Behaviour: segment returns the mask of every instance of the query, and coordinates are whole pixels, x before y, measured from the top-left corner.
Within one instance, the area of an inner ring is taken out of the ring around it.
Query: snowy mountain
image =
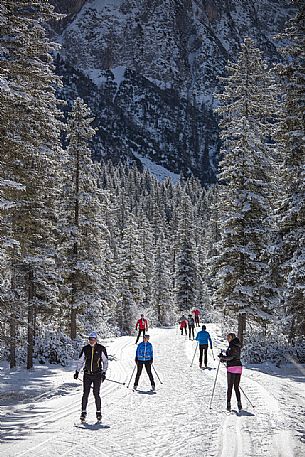
[[[191,172],[200,177],[203,182],[212,182],[215,178],[219,145],[217,120],[213,112],[215,93],[220,89],[218,79],[229,59],[234,58],[245,36],[251,35],[270,61],[279,60],[274,36],[280,31],[292,12],[289,0],[204,0],[113,0],[61,1],[54,4],[69,15],[58,38],[62,45],[61,56],[57,62],[58,72],[64,77],[65,97],[74,98],[78,95],[84,97],[96,116],[96,123],[100,130],[96,138],[96,152],[117,161],[122,158],[138,161],[137,156],[146,157],[176,173],[181,172],[186,175]]]

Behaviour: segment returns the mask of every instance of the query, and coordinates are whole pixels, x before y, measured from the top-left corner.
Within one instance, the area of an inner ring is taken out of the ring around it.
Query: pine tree
[[[267,221],[270,210],[268,187],[269,183],[268,173],[270,168],[269,154],[272,125],[270,118],[274,109],[272,99],[273,89],[273,81],[262,59],[261,53],[248,37],[243,44],[237,62],[228,66],[229,77],[224,78],[225,89],[220,98],[222,105],[219,110],[221,117],[222,159],[220,163],[221,172],[219,178],[222,184],[219,188],[217,208],[221,238],[217,248],[218,253],[214,258],[214,271],[217,290],[215,298],[217,304],[224,306],[224,312],[233,315],[242,314],[258,319],[262,322],[268,320],[271,312],[266,292],[268,286],[261,280],[266,276],[268,269],[268,259],[269,229]]]
[[[174,297],[172,284],[170,258],[171,259],[169,247],[166,241],[164,234],[162,233],[156,247],[155,259],[153,277],[153,305],[157,319],[158,325],[168,325],[175,322],[176,310],[174,303]]]
[[[278,134],[278,148],[282,162],[277,181],[279,183],[280,197],[277,203],[277,220],[280,239],[279,245],[280,271],[283,304],[284,320],[281,313],[283,330],[288,336],[290,341],[294,341],[305,333],[304,321],[305,307],[305,274],[304,270],[305,246],[305,183],[304,114],[305,60],[305,8],[302,1],[294,1],[297,11],[295,18],[290,21],[284,34],[280,37],[283,43],[288,43],[283,49],[283,54],[287,58],[286,63],[278,67],[283,89],[285,93],[282,118]]]
[[[153,276],[155,257],[155,250],[153,232],[152,227],[147,218],[140,210],[139,212],[138,221],[141,247],[143,252],[143,272],[145,279],[143,288],[144,298],[144,303],[143,301],[144,308],[151,308],[153,303],[154,291]],[[140,182],[139,185],[140,188]]]
[[[177,304],[179,311],[187,311],[191,309],[197,301],[198,287],[198,262],[195,244],[193,222],[194,224],[192,205],[190,198],[183,192],[179,212],[179,216],[177,239],[176,276],[176,284]]]
[[[119,271],[120,281],[119,285],[120,303],[118,310],[119,322],[121,328],[124,333],[130,334],[136,316],[136,312],[143,307],[144,297],[144,286],[145,282],[144,269],[144,260],[142,248],[139,238],[139,230],[133,216],[130,215],[125,222],[125,226],[123,230],[122,237],[118,259],[120,268]]]
[[[68,117],[67,126],[67,137],[68,145],[65,156],[64,168],[67,176],[62,197],[60,230],[63,234],[61,259],[65,276],[65,283],[70,291],[68,300],[70,317],[70,332],[72,340],[76,338],[78,320],[82,330],[87,330],[93,324],[101,306],[101,298],[103,294],[101,287],[102,282],[101,276],[103,240],[106,236],[106,229],[103,218],[103,209],[105,205],[103,192],[97,186],[98,174],[91,158],[91,151],[88,144],[96,132],[92,125],[93,119],[89,109],[83,101],[77,98]]]
[[[56,203],[58,199],[58,167],[60,151],[60,126],[55,92],[59,82],[58,78],[54,75],[50,53],[54,47],[47,38],[43,25],[45,21],[55,17],[52,7],[45,1],[30,2],[25,0],[5,0],[1,3],[0,18],[2,29],[1,43],[3,54],[0,64],[1,84],[1,104],[2,108],[0,116],[2,149],[1,162],[1,196],[7,210],[1,230],[1,234],[14,248],[9,254],[12,260],[13,278],[18,268],[25,277],[24,285],[27,289],[27,340],[27,367],[31,369],[33,352],[35,325],[35,316],[39,307],[43,311],[57,300],[57,287],[53,281],[55,273],[55,253]],[[21,291],[15,291],[18,296]]]

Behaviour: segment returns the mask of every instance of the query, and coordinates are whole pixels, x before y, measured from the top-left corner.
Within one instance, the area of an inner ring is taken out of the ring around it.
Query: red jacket
[[[138,326],[140,330],[144,330],[144,328],[147,332],[148,328],[148,321],[145,319],[140,318],[137,322],[136,327],[136,331],[138,328]]]
[[[193,310],[192,313],[194,313],[195,316],[197,316],[201,314],[199,310],[197,309]]]

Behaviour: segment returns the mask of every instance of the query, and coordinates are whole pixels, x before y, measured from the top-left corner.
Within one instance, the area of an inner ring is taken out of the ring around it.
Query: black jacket
[[[240,361],[241,349],[241,345],[239,340],[237,337],[230,341],[229,346],[226,351],[226,356],[221,357],[221,361],[223,361],[227,363],[227,367],[236,366],[242,366],[241,359]]]
[[[101,372],[101,371],[106,372],[108,365],[108,358],[107,354],[106,349],[103,345],[97,343],[92,348],[89,344],[83,347],[79,357],[84,359],[84,372],[91,374]]]

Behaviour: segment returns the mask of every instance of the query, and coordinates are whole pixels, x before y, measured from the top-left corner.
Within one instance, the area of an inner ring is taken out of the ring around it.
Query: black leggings
[[[83,380],[83,388],[82,407],[82,411],[86,411],[87,407],[88,399],[90,392],[91,384],[93,384],[93,394],[95,398],[96,407],[96,411],[101,411],[101,401],[100,394],[101,378],[101,374],[100,372],[95,374],[90,374],[84,373]]]
[[[234,385],[235,395],[236,393],[237,402],[240,403],[241,399],[239,388],[240,378],[241,380],[241,374],[238,374],[227,372],[227,403],[231,403],[232,391]]]
[[[181,330],[181,335],[183,335],[183,330],[185,330],[185,335],[187,335],[187,327],[183,327],[179,330]]]
[[[194,334],[194,329],[195,327],[193,326],[189,326],[189,337],[191,340],[191,334],[194,340],[195,337]]]
[[[152,386],[155,386],[155,384],[153,376],[151,371],[151,367],[152,365],[150,361],[138,361],[137,364],[137,370],[134,386],[138,386],[139,379],[141,375],[143,367],[145,364],[146,371],[150,380]]]
[[[141,334],[143,331],[143,338],[145,335],[145,329],[139,329],[138,334],[136,341],[136,345],[137,344]]]
[[[201,326],[200,325],[199,315],[195,315],[195,323],[197,326]]]
[[[200,365],[202,365],[203,352],[204,350],[204,364],[206,368],[207,366],[207,358],[208,344],[201,344],[200,343],[199,348],[200,353],[199,360]]]

